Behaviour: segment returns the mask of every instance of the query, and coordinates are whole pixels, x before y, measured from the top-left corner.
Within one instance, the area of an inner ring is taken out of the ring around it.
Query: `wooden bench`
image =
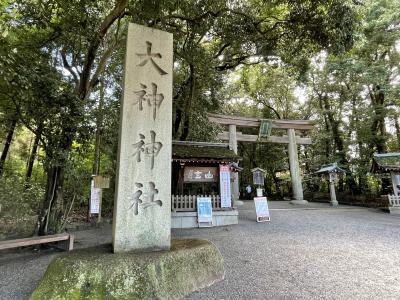
[[[59,234],[43,236],[39,236],[28,238],[10,240],[0,241],[0,250],[10,249],[15,248],[42,244],[53,243],[57,243],[57,247],[68,251],[73,250],[74,235],[66,233]]]

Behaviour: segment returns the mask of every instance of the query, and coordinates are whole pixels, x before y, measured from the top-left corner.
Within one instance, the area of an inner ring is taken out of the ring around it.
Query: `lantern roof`
[[[251,169],[251,172],[254,173],[258,171],[262,172],[263,173],[267,173],[267,171],[258,167]]]
[[[321,166],[321,168],[315,172],[319,174],[328,173],[346,173],[346,171],[338,166],[337,165],[336,161],[335,163],[327,164]]]

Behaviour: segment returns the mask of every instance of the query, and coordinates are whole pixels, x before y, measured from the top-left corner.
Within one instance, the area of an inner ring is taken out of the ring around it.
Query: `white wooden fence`
[[[393,207],[400,207],[400,196],[392,195],[388,195],[389,203],[390,206]]]
[[[180,212],[189,211],[197,211],[197,197],[210,197],[211,199],[213,210],[221,210],[221,203],[220,196],[218,195],[172,195],[172,205],[171,209],[174,211],[182,211]]]

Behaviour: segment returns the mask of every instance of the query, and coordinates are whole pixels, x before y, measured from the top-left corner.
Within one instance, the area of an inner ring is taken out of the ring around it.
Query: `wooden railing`
[[[189,211],[196,211],[197,209],[197,197],[210,197],[211,199],[213,210],[221,210],[221,203],[220,196],[218,195],[204,195],[206,196],[200,195],[172,195],[172,205],[171,207],[172,211],[182,212]]]
[[[400,196],[392,195],[388,195],[389,203],[390,206],[393,207],[400,207]]]

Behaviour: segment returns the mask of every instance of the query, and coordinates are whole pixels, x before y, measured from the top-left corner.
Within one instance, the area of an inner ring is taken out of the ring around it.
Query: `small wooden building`
[[[220,143],[186,142],[180,141],[174,141],[172,148],[172,188],[171,205],[173,218],[172,219],[172,228],[178,228],[197,227],[197,197],[210,197],[212,202],[214,226],[237,224],[238,220],[238,215],[232,200],[232,192],[231,173],[239,170],[237,163],[241,158],[230,149],[228,144]]]
[[[374,154],[373,158],[373,162],[371,170],[374,173],[386,174],[390,174],[393,190],[393,195],[388,194],[389,205],[389,209],[391,213],[395,213],[400,214],[400,152],[391,152],[393,153]]]

